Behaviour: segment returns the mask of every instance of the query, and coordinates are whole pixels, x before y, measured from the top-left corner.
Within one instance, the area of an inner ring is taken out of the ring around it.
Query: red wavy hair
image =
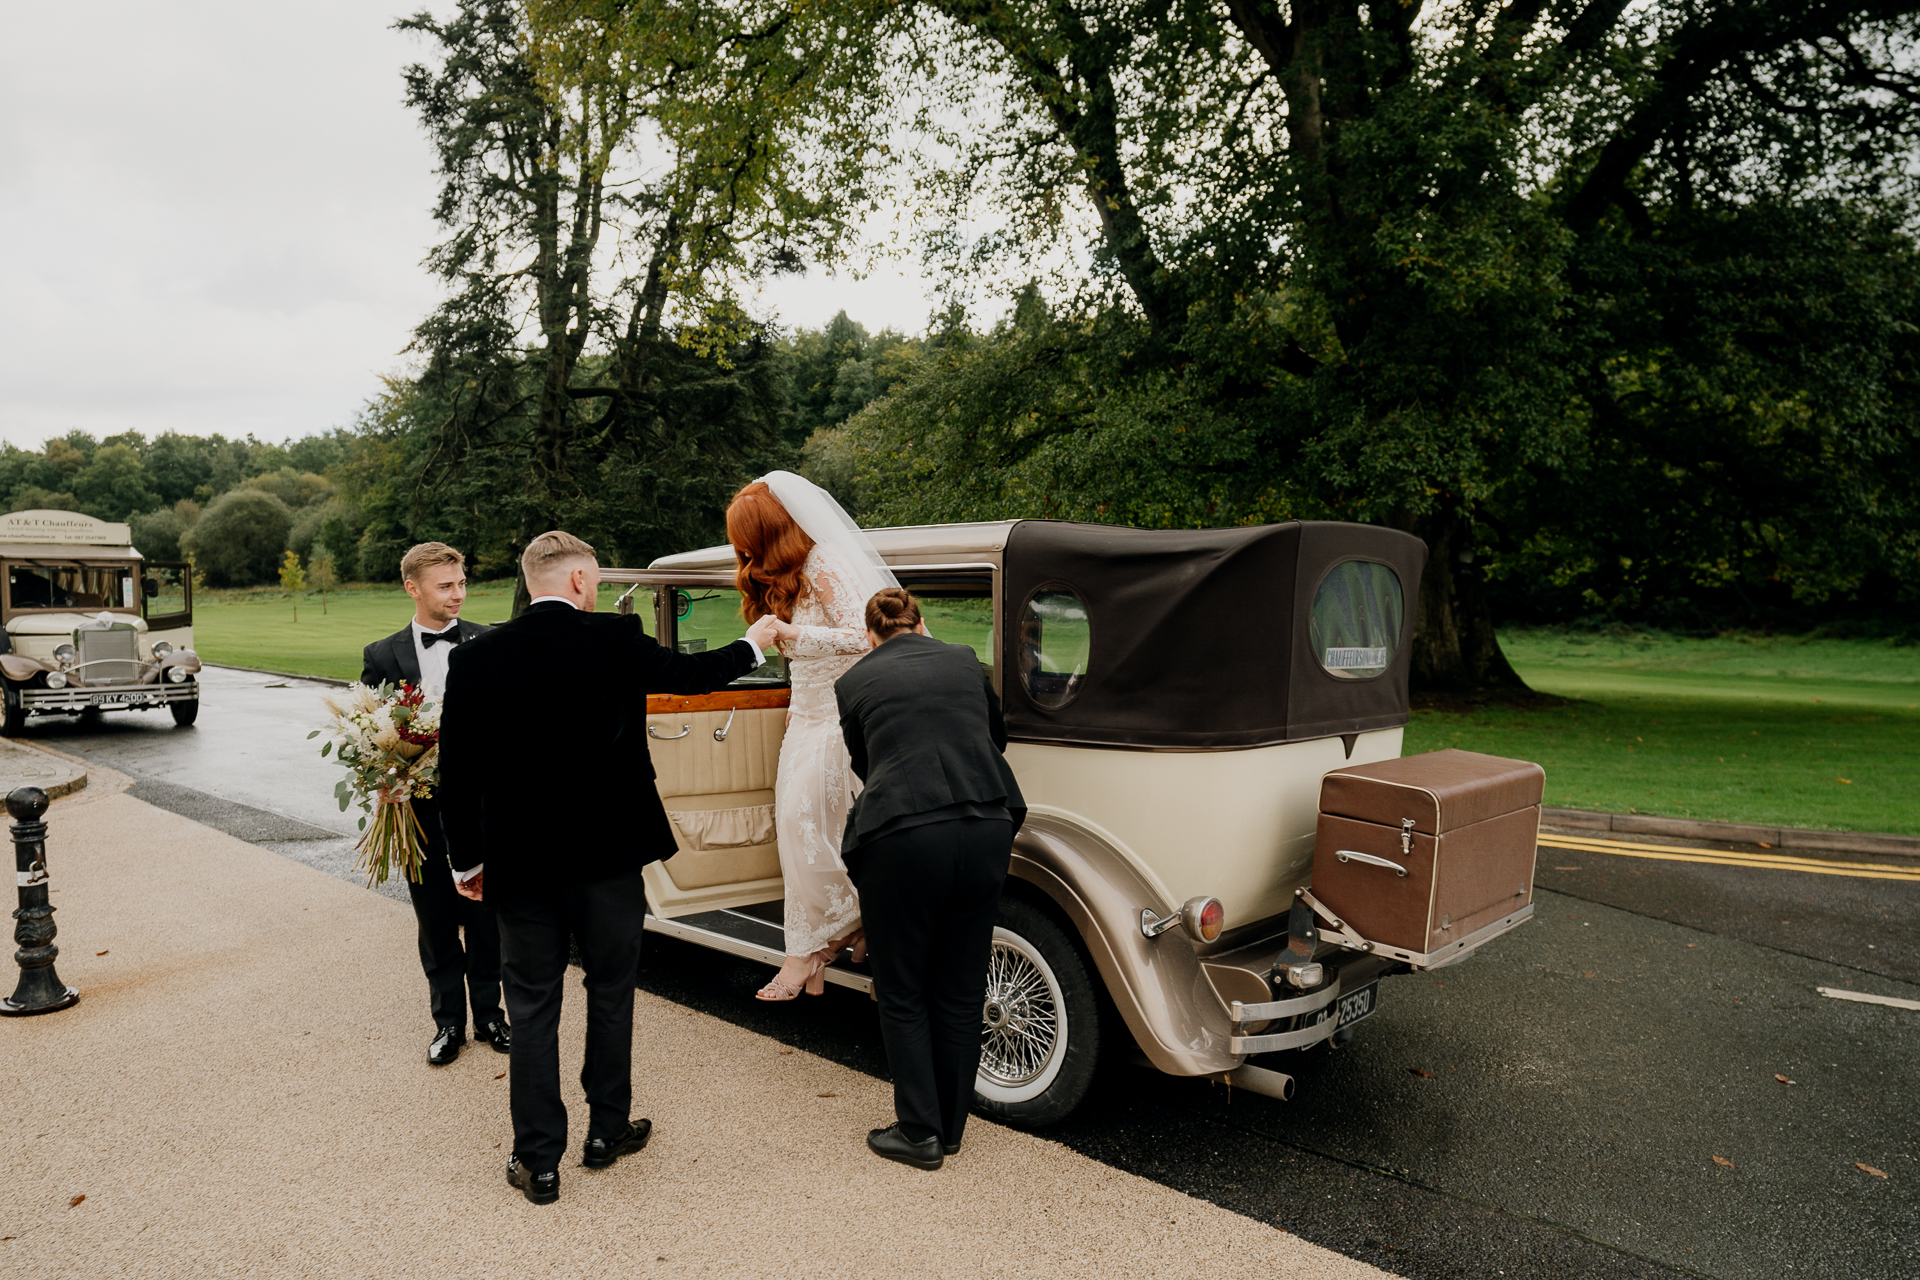
[[[755,480],[744,487],[733,497],[726,514],[727,536],[737,555],[736,586],[743,596],[741,615],[750,624],[767,613],[789,622],[804,588],[803,566],[815,543],[797,524],[764,482]]]

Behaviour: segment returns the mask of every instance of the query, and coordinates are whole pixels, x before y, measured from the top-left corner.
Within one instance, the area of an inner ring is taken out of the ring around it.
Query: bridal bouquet
[[[360,819],[359,857],[355,870],[366,873],[369,886],[385,881],[394,868],[419,883],[424,832],[411,804],[413,799],[430,797],[438,779],[440,704],[426,700],[422,691],[410,684],[370,686],[354,683],[340,697],[323,700],[333,716],[329,725],[307,736],[331,735],[320,751],[323,758],[330,753],[349,773],[336,783],[335,793],[343,812],[355,800],[369,814]]]

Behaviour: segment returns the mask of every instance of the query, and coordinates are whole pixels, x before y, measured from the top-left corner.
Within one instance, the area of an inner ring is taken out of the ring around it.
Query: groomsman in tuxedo
[[[515,1137],[506,1179],[536,1205],[558,1200],[558,1166],[567,1142],[567,1113],[560,1092],[558,1026],[571,934],[580,944],[587,1004],[583,1083],[589,1110],[582,1164],[598,1170],[645,1146],[651,1121],[630,1119],[632,1015],[646,904],[642,876],[644,865],[675,853],[675,837],[656,789],[646,733],[647,693],[701,694],[724,686],[758,666],[779,622],[770,616],[755,623],[743,640],[702,654],[675,654],[647,636],[637,615],[596,615],[599,572],[591,545],[555,530],[532,540],[520,562],[532,601],[518,617],[458,646],[451,659],[441,730],[441,773],[453,878],[464,896],[492,904],[499,923],[505,998],[515,1031],[509,1097]]]
[[[418,947],[430,991],[430,1004],[435,1030],[426,1058],[435,1067],[454,1062],[466,1040],[467,1009],[470,1003],[476,1038],[503,1054],[510,1051],[511,1035],[501,1010],[500,945],[492,908],[461,897],[451,880],[440,797],[415,800],[413,806],[426,837],[420,883],[406,882],[418,925]],[[434,700],[443,696],[450,653],[487,629],[459,618],[467,587],[462,554],[442,542],[416,544],[401,559],[403,582],[417,609],[407,627],[364,648],[362,684],[409,683]]]
[[[1003,754],[1007,738],[999,701],[973,650],[928,637],[916,600],[897,586],[877,592],[866,604],[865,621],[872,650],[836,681],[835,692],[852,769],[865,784],[850,813],[843,842],[844,861],[859,893],[885,1049],[894,1082],[897,1123],[869,1134],[868,1147],[883,1158],[934,1171],[959,1150],[974,1090],[981,1044],[981,1013],[999,897],[1010,862],[1012,836],[1026,816],[1024,799]]]

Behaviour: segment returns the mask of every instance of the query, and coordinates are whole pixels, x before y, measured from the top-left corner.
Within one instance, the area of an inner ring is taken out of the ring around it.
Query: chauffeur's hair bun
[[[922,622],[919,602],[905,588],[891,587],[876,592],[867,603],[865,611],[866,628],[885,641],[902,632],[913,630]]]

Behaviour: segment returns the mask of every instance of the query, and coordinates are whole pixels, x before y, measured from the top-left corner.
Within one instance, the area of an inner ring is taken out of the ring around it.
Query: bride
[[[863,609],[876,590],[899,585],[871,543],[831,495],[798,475],[777,470],[745,486],[732,500],[726,518],[728,538],[737,555],[736,584],[743,596],[742,615],[750,622],[769,614],[778,620],[776,647],[789,662],[791,703],[776,776],[775,823],[785,890],[785,962],[776,977],[756,994],[761,1000],[782,1001],[825,990],[821,972],[843,946],[852,946],[855,961],[863,957],[858,898],[839,854],[854,787],[834,693],[834,681],[869,650]]]

